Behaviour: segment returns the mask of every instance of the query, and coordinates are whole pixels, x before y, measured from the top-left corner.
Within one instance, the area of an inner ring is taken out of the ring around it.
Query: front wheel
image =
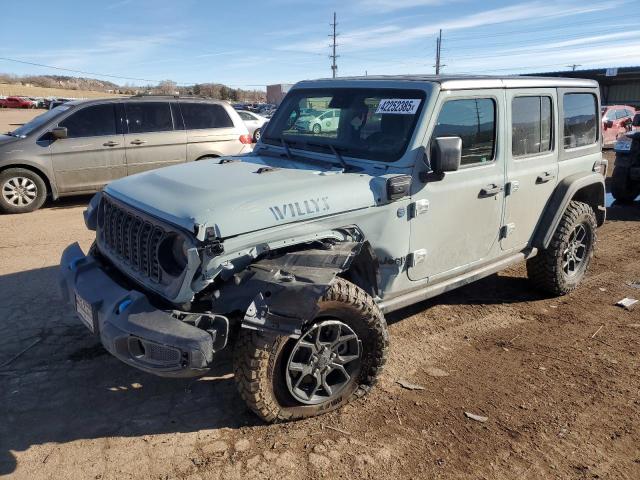
[[[0,211],[6,213],[10,213],[14,214],[30,212],[38,209],[44,204],[47,194],[47,188],[45,183],[39,175],[30,170],[22,168],[10,168],[0,173]]]
[[[235,346],[234,355],[235,378],[240,394],[250,409],[265,421],[272,422],[300,419],[318,415],[338,408],[354,399],[365,395],[376,382],[385,362],[388,345],[388,332],[384,317],[371,297],[358,287],[343,279],[336,278],[318,304],[318,313],[315,319],[303,328],[302,335],[298,339],[247,330],[242,330]]]
[[[597,223],[594,211],[588,204],[576,201],[571,201],[562,217],[547,249],[543,249],[534,257],[527,261],[527,268],[528,276],[535,286],[554,295],[564,295],[575,289],[584,278],[593,256],[596,243],[596,231]]]

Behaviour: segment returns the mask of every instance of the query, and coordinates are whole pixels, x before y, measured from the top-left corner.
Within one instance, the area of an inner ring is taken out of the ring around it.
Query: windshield
[[[36,130],[70,108],[70,106],[65,105],[61,105],[44,113],[36,117],[29,122],[23,125],[11,132],[11,135],[23,138],[29,135]]]
[[[412,136],[426,97],[425,92],[419,90],[360,88],[295,89],[286,96],[266,130],[262,138],[263,142],[274,145],[282,145],[283,140],[292,148],[332,153],[336,149],[341,155],[387,162],[396,161],[403,155]]]

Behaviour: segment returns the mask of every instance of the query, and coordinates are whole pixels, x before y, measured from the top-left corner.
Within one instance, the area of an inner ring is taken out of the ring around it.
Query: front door
[[[172,110],[170,102],[153,102],[141,101],[125,103],[128,128],[128,133],[125,134],[127,170],[129,175],[166,166],[186,162],[187,139],[179,109],[175,107]]]
[[[97,191],[110,181],[126,175],[126,169],[124,139],[118,124],[120,120],[117,116],[115,103],[106,103],[84,107],[74,111],[60,122],[59,126],[67,128],[68,138],[54,140],[50,147],[51,158],[58,189],[61,193],[89,191]]]
[[[462,141],[462,160],[460,170],[439,176],[429,175],[424,183],[415,180],[412,195],[414,205],[411,222],[410,248],[412,253],[408,271],[409,279],[416,280],[427,278],[431,281],[441,280],[456,275],[495,258],[499,253],[499,236],[503,206],[504,170],[504,150],[502,142],[504,127],[504,90],[485,90],[476,94],[469,92],[442,92],[435,109],[437,116],[427,148],[436,137],[460,137]]]
[[[507,115],[507,121],[510,126],[507,130],[507,193],[505,205],[505,229],[501,245],[504,250],[520,250],[529,244],[544,209],[557,184],[558,170],[558,152],[557,139],[558,111],[555,89],[517,90],[507,90],[507,104],[511,106]]]

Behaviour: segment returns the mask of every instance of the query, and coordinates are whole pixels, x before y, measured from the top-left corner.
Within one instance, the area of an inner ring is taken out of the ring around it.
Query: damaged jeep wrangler
[[[86,226],[97,234],[88,255],[75,243],[63,252],[60,269],[61,289],[82,322],[116,358],[143,371],[166,377],[196,376],[208,371],[220,350],[233,346],[235,378],[241,395],[251,409],[266,422],[299,419],[333,410],[370,391],[385,364],[389,340],[384,314],[454,289],[525,260],[532,285],[558,296],[577,288],[591,262],[596,242],[596,228],[605,221],[605,162],[602,158],[598,85],[588,80],[526,77],[461,77],[399,76],[303,81],[291,88],[251,154],[212,159],[146,172],[114,181],[92,199],[85,213]]]

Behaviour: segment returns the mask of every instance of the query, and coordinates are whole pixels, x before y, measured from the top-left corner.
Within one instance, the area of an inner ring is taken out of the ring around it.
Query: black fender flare
[[[593,172],[571,174],[559,182],[547,204],[541,220],[534,235],[532,245],[537,248],[544,249],[548,247],[560,221],[567,207],[572,200],[582,201],[590,205],[596,214],[598,226],[604,223],[606,215],[606,191],[604,178],[601,173]]]

